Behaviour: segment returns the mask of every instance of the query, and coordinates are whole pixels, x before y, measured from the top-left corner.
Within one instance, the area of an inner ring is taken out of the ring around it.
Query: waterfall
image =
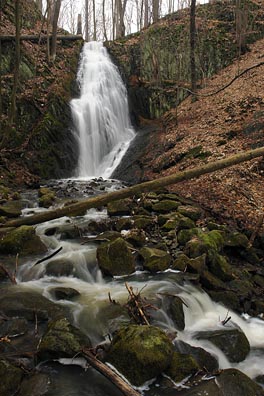
[[[77,172],[77,176],[81,178],[88,178],[101,176],[104,178],[109,178],[119,163],[134,136],[134,131],[130,122],[126,89],[116,66],[112,63],[108,54],[102,43],[96,42],[90,42],[84,44],[77,79],[80,85],[80,97],[71,101],[71,106],[75,130],[79,144],[79,159]]]

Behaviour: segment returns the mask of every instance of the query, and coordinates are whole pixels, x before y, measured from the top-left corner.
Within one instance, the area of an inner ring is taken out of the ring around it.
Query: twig
[[[64,247],[61,247],[49,255],[37,261],[34,265],[34,266],[43,262],[53,257],[60,252],[63,248]]]
[[[125,284],[125,285],[129,293],[131,298],[131,302],[133,302],[136,307],[137,310],[143,322],[143,324],[149,325],[149,323],[142,308],[140,306],[138,300],[140,296],[140,294],[137,294],[137,295],[133,292],[133,288],[128,285],[126,281]],[[132,314],[132,311],[131,312]]]
[[[0,268],[2,268],[2,269],[10,280],[12,284],[17,284],[15,276],[11,274],[10,273],[2,264],[0,264]]]

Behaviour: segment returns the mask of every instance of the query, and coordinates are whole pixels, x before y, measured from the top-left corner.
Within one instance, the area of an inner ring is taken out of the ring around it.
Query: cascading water
[[[80,85],[81,93],[80,98],[71,101],[72,112],[75,126],[75,130],[79,143],[79,161],[78,165],[77,176],[81,178],[88,178],[101,176],[104,178],[109,178],[119,163],[134,136],[134,131],[130,123],[126,90],[117,68],[111,61],[102,43],[96,42],[89,42],[84,45],[78,75],[78,81]]]

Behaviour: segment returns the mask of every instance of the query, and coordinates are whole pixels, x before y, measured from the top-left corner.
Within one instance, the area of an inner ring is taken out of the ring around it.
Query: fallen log
[[[83,349],[82,352],[83,355],[90,365],[98,371],[107,378],[126,396],[140,396],[140,393],[139,393],[134,389],[116,373],[112,370],[105,364],[103,363],[99,360],[91,353],[89,349]]]
[[[12,220],[0,225],[0,227],[18,227],[22,225],[33,225],[41,223],[65,216],[75,216],[80,215],[89,209],[102,207],[110,202],[130,197],[139,194],[154,191],[166,186],[195,178],[205,174],[214,172],[264,155],[264,147],[263,147],[236,154],[227,158],[213,162],[187,170],[176,173],[172,175],[163,177],[150,181],[145,182],[113,192],[107,193],[94,197],[81,200],[81,201],[65,207],[55,209],[34,215]]]
[[[39,43],[47,41],[47,38],[51,39],[52,36],[50,34],[49,36],[45,35],[22,35],[21,34],[20,41],[28,41],[35,42]],[[83,40],[83,39],[82,35],[57,35],[57,40],[68,41],[70,41]],[[2,35],[0,38],[1,41],[15,41],[15,35]]]

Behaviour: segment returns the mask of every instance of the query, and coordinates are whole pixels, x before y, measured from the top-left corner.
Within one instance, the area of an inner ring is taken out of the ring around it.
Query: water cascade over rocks
[[[77,138],[79,142],[79,160],[77,172],[77,176],[81,178],[88,178],[100,176],[104,178],[109,178],[119,163],[134,136],[134,132],[130,122],[126,89],[116,66],[112,62],[101,42],[89,42],[84,45],[78,75],[78,80],[81,92],[80,98],[72,100],[71,105]]]

